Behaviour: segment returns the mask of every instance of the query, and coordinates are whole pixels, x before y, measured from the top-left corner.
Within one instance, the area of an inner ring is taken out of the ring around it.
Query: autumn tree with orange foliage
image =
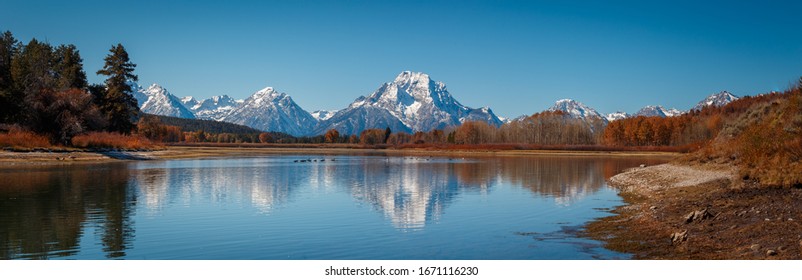
[[[339,142],[340,135],[338,131],[335,129],[329,129],[325,134],[324,136],[326,144],[327,143],[335,143]]]
[[[654,116],[650,117],[640,116],[617,120],[609,123],[603,134],[603,143],[612,146],[680,146],[703,143],[712,139],[722,127],[721,117],[717,115],[709,116],[700,114],[698,111],[672,117],[662,117]]]
[[[365,145],[373,145],[380,144],[384,143],[385,135],[385,129],[366,129],[361,132],[359,138],[359,143]]]
[[[260,133],[258,138],[259,138],[260,143],[269,143],[273,141],[273,139],[271,135],[269,133],[263,132],[264,133]]]
[[[162,124],[156,116],[147,116],[142,118],[141,118],[137,124],[137,133],[151,140],[161,142],[178,142],[182,140],[183,134],[178,126],[171,126]]]

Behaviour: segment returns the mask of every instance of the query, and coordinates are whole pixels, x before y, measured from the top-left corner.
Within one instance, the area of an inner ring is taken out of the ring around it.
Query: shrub
[[[52,146],[48,138],[48,137],[36,134],[30,131],[19,128],[14,126],[9,129],[7,133],[0,133],[0,147],[21,148],[44,148]]]
[[[123,135],[118,133],[102,132],[94,132],[76,136],[71,140],[74,147],[87,148],[116,149],[136,150],[151,149],[156,147],[151,141],[144,137],[136,135]]]

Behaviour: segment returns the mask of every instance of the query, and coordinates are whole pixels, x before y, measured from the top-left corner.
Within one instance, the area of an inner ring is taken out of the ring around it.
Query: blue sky
[[[707,95],[726,89],[739,96],[785,89],[802,75],[802,30],[799,19],[802,9],[801,1],[372,1],[144,1],[109,3],[102,1],[29,1],[5,0],[0,11],[0,30],[11,30],[23,43],[35,38],[57,44],[75,44],[81,52],[90,82],[102,82],[95,74],[112,44],[122,43],[129,52],[142,84],[159,83],[177,96],[191,95],[202,98],[223,94],[242,99],[267,85],[289,94],[307,111],[343,108],[360,95],[367,95],[405,69],[428,73],[434,79],[446,83],[451,93],[467,107],[489,106],[500,116],[513,117],[543,110],[561,98],[574,98],[604,113],[622,110],[632,113],[643,106],[657,104],[686,110]]]

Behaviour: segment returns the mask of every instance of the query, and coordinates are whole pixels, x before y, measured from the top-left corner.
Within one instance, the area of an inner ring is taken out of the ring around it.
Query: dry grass
[[[72,146],[80,148],[103,149],[145,150],[152,149],[159,147],[145,137],[132,135],[130,136],[117,133],[101,132],[93,132],[86,134],[77,136],[72,139]]]
[[[6,133],[0,133],[0,147],[6,147],[14,149],[24,149],[47,148],[52,146],[48,138],[20,128],[13,127]]]
[[[739,168],[740,178],[757,180],[762,186],[802,187],[802,109],[802,92],[796,88],[783,93],[779,93],[753,98],[746,98],[730,104],[736,105],[734,109],[729,104],[721,109],[733,111],[717,138],[708,145],[684,158],[685,162],[709,163],[735,165]]]

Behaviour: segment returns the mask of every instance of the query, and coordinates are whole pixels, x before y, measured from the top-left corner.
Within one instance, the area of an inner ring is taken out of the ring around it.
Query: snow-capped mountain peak
[[[162,86],[156,83],[153,83],[148,87],[146,91],[156,94],[157,93],[165,93],[166,91]]]
[[[667,109],[659,105],[655,106],[653,105],[649,105],[642,108],[633,115],[638,116],[650,117],[654,116],[663,117],[669,117],[678,116],[682,114],[683,112],[675,108]]]
[[[622,111],[617,111],[614,113],[610,113],[605,116],[609,123],[610,122],[622,119],[628,118],[631,116],[627,113]]]
[[[718,93],[710,95],[703,100],[696,104],[691,110],[700,110],[705,107],[710,106],[718,107],[723,106],[737,99],[740,98],[736,96],[727,91],[723,91]]]
[[[316,129],[316,134],[322,134],[326,129],[334,128],[345,134],[357,134],[365,129],[390,127],[392,131],[414,132],[419,131],[428,131],[458,125],[467,120],[482,120],[495,125],[500,125],[501,121],[488,109],[475,109],[464,106],[454,99],[448,91],[444,83],[433,81],[428,74],[410,71],[403,71],[391,82],[382,84],[379,88],[370,95],[357,98],[349,107],[338,112]]]
[[[323,121],[328,119],[338,112],[338,110],[318,110],[311,113],[311,115],[316,119],[320,121]]]
[[[170,116],[190,119],[195,118],[194,114],[184,106],[183,101],[171,94],[164,88],[162,86],[155,83],[145,89],[133,82],[129,82],[134,92],[133,96],[137,99],[141,111],[146,113],[158,115]]]
[[[197,103],[199,104],[192,109],[209,109],[222,107],[227,106],[235,106],[239,105],[237,101],[227,95],[222,95],[218,96],[214,96]]]
[[[295,103],[290,96],[285,93],[279,92],[271,87],[267,87],[256,92],[241,103],[234,101],[238,106],[221,120],[224,121],[248,126],[265,131],[276,131],[283,132],[297,136],[308,135],[311,129],[317,126],[318,121],[311,115]],[[232,100],[229,96],[228,100]]]
[[[418,84],[422,84],[427,85],[430,81],[429,75],[421,72],[403,71],[398,75],[393,82],[394,84],[405,85]]]
[[[584,119],[593,118],[597,118],[603,120],[607,119],[601,115],[594,109],[587,106],[580,102],[576,101],[572,99],[561,99],[557,100],[553,106],[547,109],[547,111],[562,111],[576,118]]]
[[[198,119],[206,119],[220,121],[228,115],[232,111],[240,105],[242,101],[235,100],[227,95],[219,95],[221,96],[216,96],[200,101],[195,101],[195,105],[190,107],[190,108]]]
[[[199,104],[199,101],[193,97],[191,96],[185,96],[180,99],[181,102],[185,107],[191,109]]]
[[[283,98],[287,96],[285,93],[277,92],[274,88],[270,87],[266,87],[258,91],[250,97],[253,98],[253,102],[261,103],[264,102],[270,102],[274,100]]]

